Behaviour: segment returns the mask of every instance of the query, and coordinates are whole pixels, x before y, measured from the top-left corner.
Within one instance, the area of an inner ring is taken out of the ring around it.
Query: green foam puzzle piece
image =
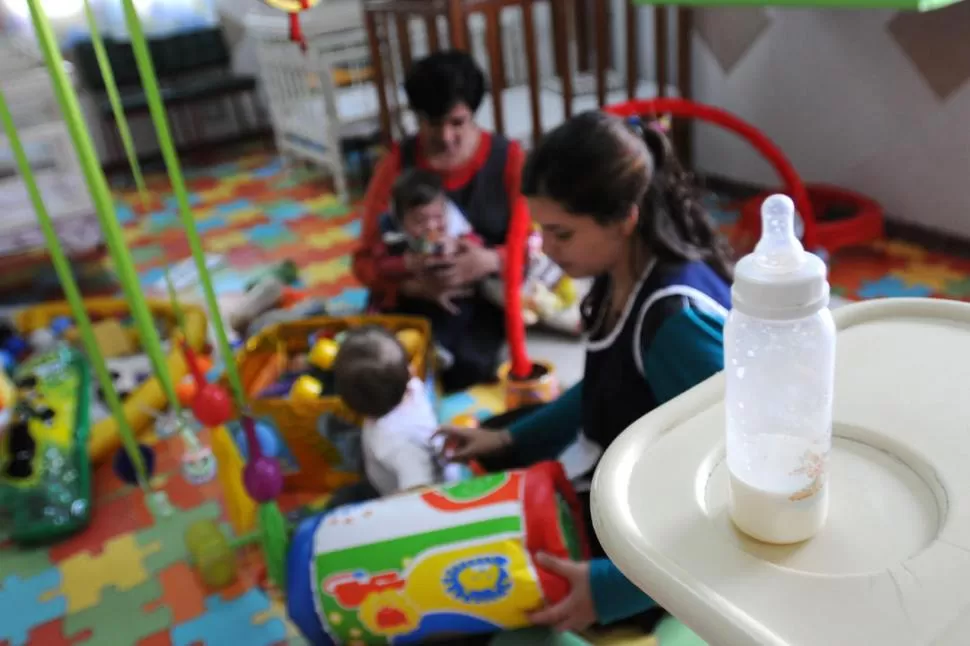
[[[66,616],[64,620],[64,635],[74,637],[86,631],[92,632],[90,638],[83,641],[84,646],[118,646],[122,644],[136,644],[142,639],[169,628],[174,620],[171,610],[161,604],[162,588],[159,580],[152,580],[126,591],[119,591],[115,587],[103,590],[101,602],[97,606]]]
[[[188,554],[185,543],[184,536],[189,526],[200,520],[208,520],[219,521],[221,514],[221,509],[217,501],[208,501],[202,505],[188,510],[183,510],[171,516],[157,520],[154,526],[137,532],[135,536],[139,545],[146,547],[157,543],[159,547],[158,551],[145,557],[144,566],[149,573],[156,574],[177,563],[188,560]]]
[[[547,628],[537,627],[499,633],[490,642],[490,646],[592,646],[589,642],[574,633],[568,632],[560,633]]]
[[[655,633],[659,646],[707,646],[706,642],[679,621],[671,616],[667,616],[656,626]]]
[[[53,565],[47,550],[42,548],[23,549],[12,545],[0,547],[0,581],[12,576],[17,576],[22,579],[30,579],[50,569]]]

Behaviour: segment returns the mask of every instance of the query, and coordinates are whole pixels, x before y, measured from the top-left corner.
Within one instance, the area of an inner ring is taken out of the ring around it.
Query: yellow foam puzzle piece
[[[197,192],[201,202],[205,204],[209,204],[230,199],[235,196],[235,186],[227,182],[220,182],[219,185],[213,188]]]
[[[342,227],[329,227],[326,231],[309,235],[306,239],[308,245],[315,249],[326,249],[341,242],[352,240],[354,238]]]
[[[249,242],[245,234],[240,231],[229,231],[229,232],[211,237],[206,239],[206,248],[214,252],[224,252],[244,246]]]
[[[330,283],[346,274],[350,270],[349,259],[345,257],[332,260],[331,261],[310,263],[301,270],[301,277],[307,286]]]
[[[162,547],[157,541],[144,547],[139,546],[134,535],[125,535],[105,543],[102,552],[98,554],[81,553],[64,560],[59,566],[62,576],[62,592],[67,602],[67,613],[72,614],[95,606],[100,602],[103,589],[113,587],[121,591],[130,590],[148,580],[149,574],[144,565],[144,558],[159,551]]]
[[[260,218],[263,214],[263,212],[255,207],[248,207],[233,212],[226,218],[229,223],[234,224],[245,224]]]

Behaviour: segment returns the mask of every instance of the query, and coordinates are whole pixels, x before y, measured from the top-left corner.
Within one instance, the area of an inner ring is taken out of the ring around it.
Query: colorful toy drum
[[[567,580],[539,568],[533,559],[539,551],[574,560],[589,557],[579,502],[559,463],[545,462],[525,470],[499,473],[342,508],[303,523],[292,540],[288,565],[288,604],[290,616],[313,644],[414,644],[432,642],[437,636],[488,633],[528,626],[527,613],[564,598],[569,592]]]

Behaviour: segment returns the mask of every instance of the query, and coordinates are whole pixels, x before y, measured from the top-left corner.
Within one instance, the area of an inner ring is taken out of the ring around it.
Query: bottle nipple
[[[762,222],[761,236],[753,252],[756,262],[760,267],[773,273],[789,272],[795,270],[805,262],[805,254],[803,246],[794,233],[795,206],[792,200],[787,195],[777,194],[766,198],[761,208]]]

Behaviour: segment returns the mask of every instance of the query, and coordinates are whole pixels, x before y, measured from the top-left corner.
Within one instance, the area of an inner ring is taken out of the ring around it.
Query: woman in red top
[[[371,291],[371,305],[381,311],[417,315],[430,319],[436,341],[454,357],[453,364],[442,377],[446,391],[460,390],[476,383],[494,381],[499,352],[505,340],[504,316],[500,308],[484,299],[477,285],[486,277],[500,272],[504,263],[504,243],[513,209],[526,207],[519,190],[524,156],[519,144],[480,129],[473,119],[485,93],[485,77],[469,54],[455,50],[432,54],[413,65],[404,84],[411,109],[418,115],[419,133],[393,146],[378,164],[362,205],[362,238],[353,260],[353,271],[358,280]],[[381,219],[388,212],[392,187],[401,170],[416,166],[439,174],[448,196],[461,210],[483,245],[461,242],[455,255],[446,259],[430,259],[419,254],[389,255],[382,238]],[[445,298],[457,304],[458,313],[450,313],[438,304]]]

